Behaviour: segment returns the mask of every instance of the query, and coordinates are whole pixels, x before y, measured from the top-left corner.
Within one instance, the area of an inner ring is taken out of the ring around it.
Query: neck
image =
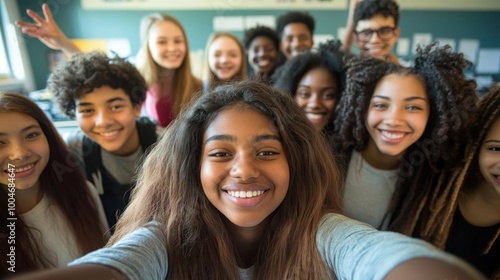
[[[228,222],[229,226],[230,235],[234,241],[235,246],[242,263],[237,264],[242,268],[248,268],[254,264],[256,255],[266,227],[267,223],[266,219],[258,225],[251,227],[241,227]]]
[[[387,54],[386,61],[396,64],[399,64],[399,60],[393,53],[390,53],[388,56]]]
[[[158,83],[161,89],[167,91],[172,91],[176,75],[176,71],[177,70],[173,69],[162,68],[158,73]]]
[[[377,169],[384,170],[392,170],[397,169],[400,163],[399,155],[394,156],[388,155],[383,153],[379,150],[374,142],[370,140],[367,147],[360,152],[364,160],[371,166]]]
[[[460,209],[465,219],[470,223],[477,226],[491,226],[500,223],[500,196],[489,183],[482,179],[478,184],[464,190],[459,200]]]
[[[23,214],[29,211],[35,207],[41,200],[43,196],[43,194],[41,190],[38,181],[34,186],[24,189],[16,189],[15,192],[16,206],[16,210],[18,214]]]

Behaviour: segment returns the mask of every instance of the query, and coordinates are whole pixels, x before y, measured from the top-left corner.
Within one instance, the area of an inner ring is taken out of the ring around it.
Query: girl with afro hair
[[[413,207],[422,193],[431,192],[436,177],[442,170],[451,169],[461,158],[461,154],[477,101],[476,83],[464,76],[464,69],[471,65],[462,54],[452,53],[449,46],[442,47],[432,44],[418,50],[414,65],[409,68],[372,58],[362,59],[352,59],[348,64],[346,92],[337,107],[334,123],[334,133],[330,139],[334,148],[346,157],[343,161],[345,168],[343,193],[345,212],[347,216],[370,224],[379,229],[387,229],[392,222],[407,218],[407,208]]]

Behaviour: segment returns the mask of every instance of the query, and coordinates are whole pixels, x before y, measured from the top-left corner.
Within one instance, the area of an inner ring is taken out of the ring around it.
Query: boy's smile
[[[140,105],[133,105],[130,100],[129,96],[121,89],[112,89],[109,85],[94,89],[92,92],[81,94],[77,101],[76,114],[80,127],[85,134],[100,145],[104,149],[111,153],[121,156],[129,155],[136,151],[139,147],[139,138],[135,119],[140,115]]]

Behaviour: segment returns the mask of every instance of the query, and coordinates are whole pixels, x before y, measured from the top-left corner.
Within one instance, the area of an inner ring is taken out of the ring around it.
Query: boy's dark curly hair
[[[277,50],[279,50],[280,39],[279,38],[277,32],[273,29],[269,27],[265,26],[259,26],[261,25],[248,29],[244,33],[243,43],[247,51],[249,47],[254,38],[262,36],[265,37],[269,38],[273,43]]]
[[[355,27],[360,20],[365,20],[369,19],[378,14],[382,15],[385,17],[393,17],[396,28],[399,22],[399,6],[396,1],[392,0],[365,0],[360,2],[356,6],[354,14],[354,25]]]
[[[47,90],[55,95],[61,109],[68,117],[75,117],[76,100],[83,94],[91,93],[97,87],[108,86],[114,89],[123,89],[130,99],[133,105],[141,104],[144,101],[147,88],[145,81],[134,65],[117,56],[110,58],[104,53],[99,51],[75,54],[71,59],[60,64],[49,77],[47,83]]]
[[[340,92],[343,92],[345,88],[345,78],[346,72],[344,58],[348,55],[341,50],[341,43],[337,40],[329,40],[328,42],[320,44],[317,51],[312,50],[304,53],[289,60],[277,70],[273,76],[275,82],[274,87],[288,93],[292,96],[295,96],[298,84],[303,76],[310,70],[318,68],[326,68],[339,80]]]
[[[288,12],[284,14],[283,14],[278,18],[277,23],[277,30],[279,38],[281,38],[283,33],[283,31],[286,26],[287,25],[291,23],[302,23],[306,25],[309,30],[312,36],[313,33],[314,35],[315,24],[315,20],[309,13],[303,12]]]

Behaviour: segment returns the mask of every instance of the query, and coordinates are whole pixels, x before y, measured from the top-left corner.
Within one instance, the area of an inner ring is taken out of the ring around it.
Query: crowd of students
[[[200,80],[192,74],[187,37],[181,23],[170,15],[157,13],[145,16],[141,23],[141,46],[135,66],[121,57],[110,57],[100,52],[81,53],[59,28],[46,4],[42,5],[44,16],[28,11],[34,22],[16,22],[23,32],[69,55],[50,75],[46,84],[64,113],[77,120],[80,128],[63,139],[35,103],[19,94],[0,93],[0,143],[2,218],[7,219],[9,166],[15,166],[18,232],[16,274],[9,270],[8,248],[2,239],[2,271],[24,279],[197,279],[461,279],[500,279],[500,86],[492,86],[484,98],[476,95],[476,83],[463,72],[472,65],[463,56],[435,43],[419,48],[412,63],[401,62],[391,51],[399,35],[399,5],[393,0],[351,0],[345,40],[330,41],[313,48],[314,18],[303,12],[287,12],[278,18],[276,30],[261,26],[247,30],[242,41],[229,32],[214,33],[207,42],[203,75]],[[357,56],[350,52],[353,41],[361,52]],[[0,234],[9,235],[8,228],[2,228]]]

